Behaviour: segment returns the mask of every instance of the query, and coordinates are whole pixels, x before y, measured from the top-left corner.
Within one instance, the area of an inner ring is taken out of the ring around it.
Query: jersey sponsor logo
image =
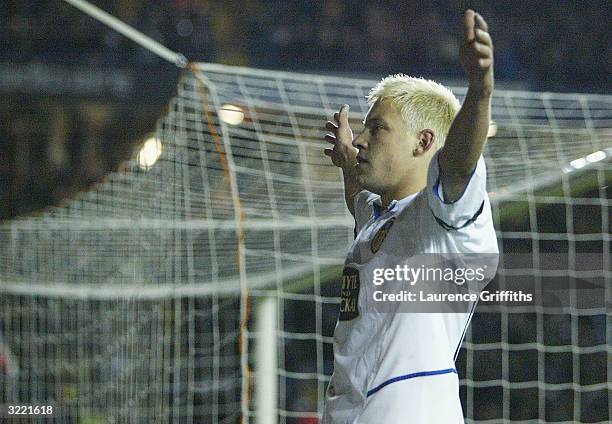
[[[339,321],[344,321],[351,320],[359,316],[358,303],[358,298],[360,287],[359,272],[357,269],[350,267],[344,267],[342,278],[341,295]]]
[[[395,220],[395,217],[392,217],[380,228],[372,239],[370,246],[373,254],[377,253],[384,241],[389,231]]]

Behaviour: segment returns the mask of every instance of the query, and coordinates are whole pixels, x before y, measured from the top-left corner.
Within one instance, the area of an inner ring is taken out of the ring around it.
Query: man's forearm
[[[348,209],[353,216],[355,215],[354,208],[354,197],[363,189],[360,185],[357,180],[354,170],[343,169],[344,191],[345,201]]]
[[[491,106],[491,93],[478,88],[470,87],[463,104],[450,129],[444,146],[440,154],[439,160],[441,168],[448,174],[467,176],[471,174],[484,148],[490,124]]]
[[[470,82],[468,92],[461,108],[452,124],[443,147],[438,158],[444,197],[446,202],[453,202],[461,196],[469,182],[470,177],[484,148],[490,124],[491,108],[491,99],[494,86],[493,59],[493,46],[486,21],[477,13],[468,8],[464,17],[464,42],[461,48],[460,57]]]

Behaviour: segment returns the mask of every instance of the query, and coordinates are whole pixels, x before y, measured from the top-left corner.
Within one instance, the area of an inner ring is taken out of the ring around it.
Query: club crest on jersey
[[[395,220],[395,217],[392,217],[380,228],[372,239],[370,247],[373,254],[375,254],[379,250],[383,243],[389,231]]]
[[[351,320],[359,316],[358,303],[358,298],[360,287],[359,272],[357,269],[350,267],[346,267],[343,269],[340,306],[339,321],[344,321]]]

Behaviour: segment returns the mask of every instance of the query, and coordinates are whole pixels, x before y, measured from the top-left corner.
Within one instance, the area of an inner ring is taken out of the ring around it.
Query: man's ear
[[[418,139],[418,143],[413,151],[413,156],[421,156],[431,150],[435,144],[435,135],[432,129],[423,129],[417,135]]]

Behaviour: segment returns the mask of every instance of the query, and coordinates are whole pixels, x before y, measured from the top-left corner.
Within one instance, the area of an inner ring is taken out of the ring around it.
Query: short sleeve
[[[355,231],[355,238],[357,235],[365,225],[369,221],[373,215],[373,207],[372,202],[379,196],[366,190],[363,190],[355,196],[353,200],[354,202]]]
[[[471,223],[475,221],[482,212],[485,205],[486,194],[486,166],[482,154],[479,158],[474,171],[462,195],[455,202],[445,202],[443,196],[443,190],[439,175],[439,166],[438,157],[440,151],[437,151],[432,159],[429,167],[426,192],[427,196],[428,205],[437,222],[447,230],[456,230],[467,226]]]

